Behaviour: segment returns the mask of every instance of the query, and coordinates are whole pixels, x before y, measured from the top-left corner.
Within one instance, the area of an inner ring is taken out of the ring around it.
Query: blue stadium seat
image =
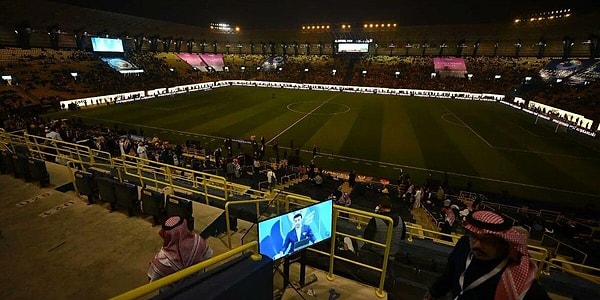
[[[92,173],[81,171],[79,170],[74,173],[75,179],[74,183],[80,195],[85,195],[88,199],[88,204],[93,204],[98,197],[98,187],[96,182]]]

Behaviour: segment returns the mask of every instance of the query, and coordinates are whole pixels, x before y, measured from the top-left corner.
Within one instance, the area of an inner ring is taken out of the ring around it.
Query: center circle
[[[342,104],[331,102],[326,103],[321,106],[322,102],[318,101],[308,101],[304,102],[300,102],[292,103],[287,105],[287,109],[293,112],[303,114],[307,114],[327,116],[336,115],[346,113],[350,111],[350,107],[344,104]],[[311,112],[317,107],[320,107],[314,112]],[[317,104],[319,105],[312,105]]]

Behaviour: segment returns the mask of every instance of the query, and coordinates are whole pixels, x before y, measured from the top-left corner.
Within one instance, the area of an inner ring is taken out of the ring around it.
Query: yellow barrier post
[[[333,218],[331,242],[329,271],[326,277],[329,281],[333,281],[335,278],[333,271],[334,269],[334,264],[336,244],[336,236],[337,220],[339,213],[339,212],[334,205],[333,214]]]

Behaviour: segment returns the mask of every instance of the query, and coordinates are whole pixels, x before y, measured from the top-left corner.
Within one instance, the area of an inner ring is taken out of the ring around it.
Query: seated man
[[[178,216],[173,216],[166,221],[158,233],[164,241],[161,249],[151,261],[147,273],[150,281],[156,280],[181,270],[198,263],[211,257],[213,252],[204,239],[197,234],[193,233],[188,229],[187,220]]]
[[[433,284],[423,299],[438,299],[450,292],[453,299],[550,299],[543,287],[535,280],[537,267],[529,258],[527,249],[528,233],[513,226],[499,215],[493,212],[481,210],[473,212],[466,217],[465,228],[469,233],[458,241],[448,258],[448,262],[444,272]]]

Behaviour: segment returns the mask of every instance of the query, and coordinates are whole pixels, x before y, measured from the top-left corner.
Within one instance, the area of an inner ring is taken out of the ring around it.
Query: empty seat
[[[166,213],[165,206],[165,195],[160,192],[147,189],[143,189],[140,197],[141,203],[141,209],[143,214],[149,215],[153,216],[153,225],[158,225],[162,222],[165,217]]]
[[[29,165],[28,167],[30,174],[31,179],[38,181],[41,187],[47,187],[50,183],[50,177],[46,167],[45,161],[38,159],[33,159],[33,158],[28,161]]]
[[[18,153],[12,155],[12,159],[14,163],[15,171],[15,177],[18,178],[22,178],[26,180],[30,180],[29,171],[28,157],[22,154]]]
[[[10,152],[6,151],[0,151],[1,158],[2,162],[1,168],[0,169],[3,174],[13,174],[13,176],[15,171],[14,164],[14,163],[12,159],[12,155]]]
[[[114,187],[116,181],[112,179],[108,178],[100,177],[101,178],[96,178],[96,182],[98,187],[99,197],[102,201],[110,203],[110,212],[116,210],[116,197]]]
[[[179,216],[187,220],[189,229],[193,231],[194,225],[193,210],[192,205],[192,201],[185,199],[177,198],[168,194],[166,202],[166,213],[168,218],[172,216]]]
[[[139,200],[137,186],[129,183],[119,182],[114,182],[114,190],[116,198],[116,203],[118,207],[124,208],[128,210],[129,216],[133,216],[137,210],[139,212]]]
[[[79,170],[74,173],[75,181],[74,183],[76,188],[80,195],[84,195],[87,196],[89,204],[93,204],[98,197],[98,187],[96,182],[92,173],[81,171]]]

